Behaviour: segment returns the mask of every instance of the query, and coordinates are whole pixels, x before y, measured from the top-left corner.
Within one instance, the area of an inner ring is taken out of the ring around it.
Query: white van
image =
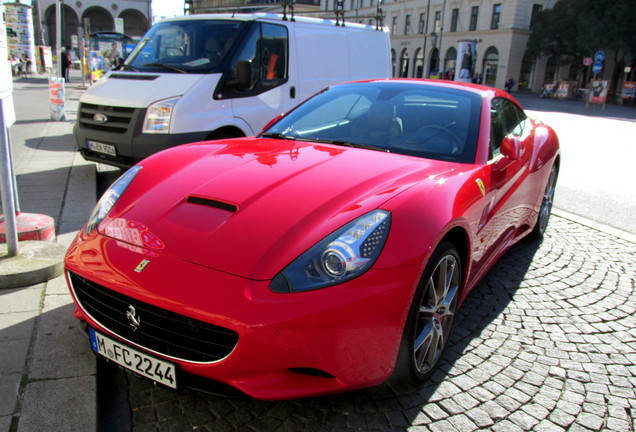
[[[74,133],[78,148],[85,159],[125,168],[154,153],[176,145],[203,140],[255,135],[273,118],[287,111],[328,85],[349,80],[390,77],[392,68],[389,35],[386,29],[377,30],[371,26],[349,23],[337,25],[335,21],[296,16],[292,21],[275,14],[214,14],[187,16],[164,20],[153,26],[126,60],[121,70],[111,72],[87,90],[80,99],[78,118]]]

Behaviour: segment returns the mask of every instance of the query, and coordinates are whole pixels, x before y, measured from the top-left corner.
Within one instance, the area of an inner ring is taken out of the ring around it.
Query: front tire
[[[462,282],[462,263],[456,248],[452,243],[444,241],[436,248],[429,261],[412,303],[404,330],[394,373],[389,383],[398,387],[413,385],[419,385],[431,375],[449,341],[457,308]]]

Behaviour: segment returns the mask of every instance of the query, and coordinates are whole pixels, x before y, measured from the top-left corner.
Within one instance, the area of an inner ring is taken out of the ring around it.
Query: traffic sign
[[[603,68],[603,64],[599,62],[595,62],[592,67],[592,71],[595,73],[597,73],[601,72],[602,68]]]
[[[599,63],[604,61],[605,57],[605,55],[604,51],[600,50],[596,52],[594,56],[594,60]]]
[[[584,66],[591,66],[593,63],[593,59],[591,57],[587,57],[583,59],[583,62]]]

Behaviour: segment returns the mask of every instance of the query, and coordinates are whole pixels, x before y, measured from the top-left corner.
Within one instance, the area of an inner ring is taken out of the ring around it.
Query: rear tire
[[[453,325],[456,312],[463,279],[462,263],[456,247],[448,241],[443,241],[438,246],[430,258],[413,300],[402,337],[394,372],[389,382],[393,386],[399,388],[421,384],[432,374],[448,343]]]
[[[536,224],[530,234],[530,237],[539,240],[543,238],[548,224],[552,209],[554,198],[557,177],[558,175],[558,169],[555,163],[551,169],[546,187],[543,196],[539,213]]]

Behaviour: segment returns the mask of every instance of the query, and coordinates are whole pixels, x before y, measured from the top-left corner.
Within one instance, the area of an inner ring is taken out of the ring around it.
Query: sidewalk
[[[95,359],[86,340],[78,329],[79,323],[73,316],[74,307],[63,275],[48,282],[15,289],[0,289],[0,431],[95,431],[97,422]],[[95,163],[86,163],[74,149],[72,129],[76,116],[77,104],[82,91],[78,71],[66,87],[67,121],[52,121],[48,115],[48,83],[45,77],[37,76],[15,80],[13,93],[17,121],[9,130],[17,179],[18,198],[21,212],[50,215],[55,221],[58,243],[68,246],[88,217],[95,204]]]

